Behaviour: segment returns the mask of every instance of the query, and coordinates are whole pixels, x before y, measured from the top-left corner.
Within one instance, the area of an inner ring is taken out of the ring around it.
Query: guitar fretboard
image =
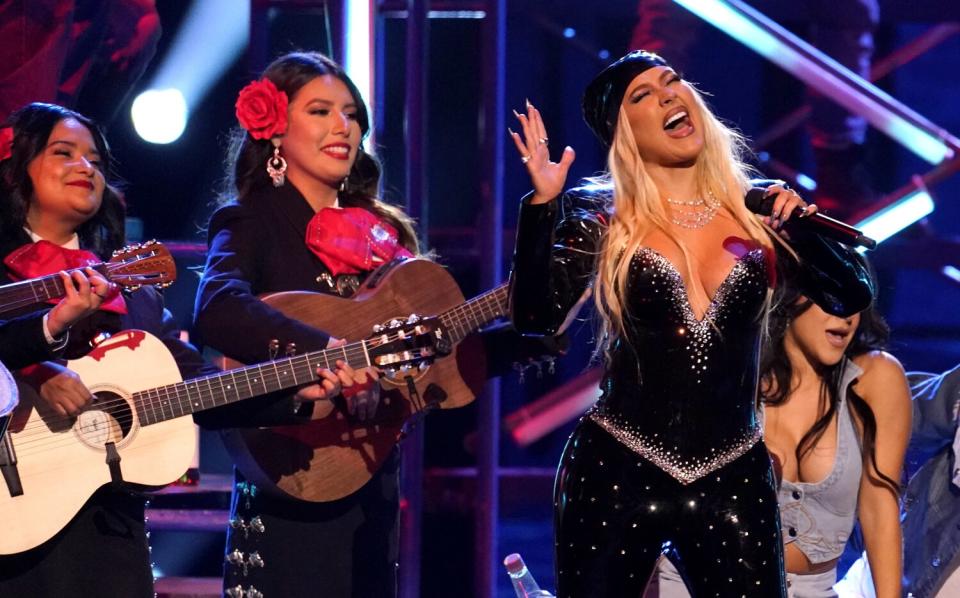
[[[138,392],[133,397],[141,424],[149,425],[242,400],[248,398],[297,386],[318,380],[317,368],[334,369],[336,360],[341,359],[354,368],[365,368],[372,364],[369,353],[375,341],[368,340],[261,364],[248,366],[217,374]]]
[[[5,285],[0,290],[0,312],[3,312],[38,303],[43,303],[50,300],[59,298],[65,295],[64,283],[57,273],[43,277]],[[105,264],[90,266],[103,274],[106,274]]]
[[[458,343],[469,334],[477,330],[484,325],[507,315],[508,285],[503,284],[441,314],[439,319],[447,330],[450,339],[454,344]]]
[[[363,368],[373,365],[369,353],[377,347],[370,344],[378,341],[373,339],[353,343],[336,348],[318,351],[262,364],[258,364],[135,393],[133,398],[142,425],[148,425],[260,395],[314,382],[318,379],[316,371],[321,367],[332,369],[339,358],[354,368]],[[508,288],[505,283],[443,313],[440,318],[451,343],[455,344],[484,325],[506,315]]]

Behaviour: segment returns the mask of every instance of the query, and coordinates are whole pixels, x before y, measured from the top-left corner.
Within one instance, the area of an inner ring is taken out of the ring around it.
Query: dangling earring
[[[345,178],[341,180],[341,182],[339,186],[339,192],[342,193],[346,190],[348,179],[350,177],[345,177]]]
[[[280,153],[280,140],[275,137],[272,141],[274,148],[273,155],[268,160],[266,166],[267,173],[272,180],[274,187],[280,187],[284,185],[285,181],[285,174],[287,167],[287,163]]]

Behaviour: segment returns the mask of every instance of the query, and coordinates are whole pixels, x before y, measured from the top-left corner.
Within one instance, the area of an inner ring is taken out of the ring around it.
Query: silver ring
[[[531,160],[531,156],[529,155],[525,155],[520,157],[522,164],[526,164]]]
[[[548,145],[549,141],[550,140],[546,137],[543,137],[539,138],[539,143],[546,145]]]

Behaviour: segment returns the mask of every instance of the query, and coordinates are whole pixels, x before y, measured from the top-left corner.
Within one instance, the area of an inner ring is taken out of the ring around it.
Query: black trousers
[[[559,598],[614,597],[640,597],[661,554],[669,553],[694,597],[785,597],[782,544],[775,481],[769,457],[762,441],[731,463],[685,486],[629,449],[589,419],[583,419],[569,440],[562,458],[555,489],[555,548]]]
[[[224,572],[224,590],[238,588],[247,591],[252,587],[268,598],[392,598],[397,594],[397,567],[399,547],[399,454],[396,449],[372,479],[354,494],[333,502],[314,503],[268,494],[246,482],[238,472],[232,500],[231,517],[233,524],[228,531]]]
[[[144,520],[144,497],[105,485],[93,495],[69,524],[54,537],[40,546],[18,554],[0,557],[0,597],[5,598],[150,598],[154,596],[152,574]]]

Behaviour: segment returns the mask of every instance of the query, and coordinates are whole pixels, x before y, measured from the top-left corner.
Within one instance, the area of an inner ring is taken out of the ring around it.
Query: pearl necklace
[[[668,197],[667,201],[671,208],[670,218],[673,223],[686,229],[700,229],[707,225],[715,216],[721,205],[712,192],[708,191],[706,200],[702,198],[691,200],[675,200]]]

